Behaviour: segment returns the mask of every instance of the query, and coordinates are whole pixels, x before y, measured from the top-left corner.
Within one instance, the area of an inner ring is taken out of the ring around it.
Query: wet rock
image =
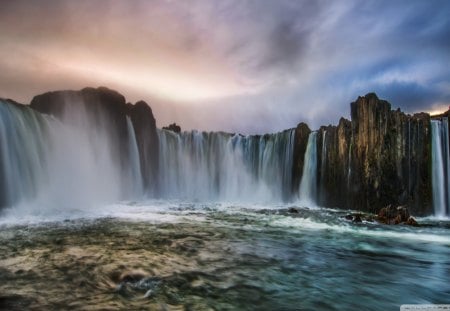
[[[362,222],[361,216],[359,215],[355,215],[354,219],[353,217],[353,222],[360,223]]]
[[[407,206],[401,206],[395,207],[391,205],[387,205],[389,206],[384,207],[380,210],[378,214],[377,221],[384,224],[393,225],[404,224],[408,225],[417,226],[418,224],[413,217],[411,217]]]
[[[297,128],[295,130],[294,142],[293,159],[292,185],[292,191],[297,191],[303,174],[304,158],[307,146],[309,135],[311,131],[307,124],[303,123],[298,124]]]
[[[432,213],[431,196],[431,179],[429,165],[431,158],[430,146],[431,142],[430,123],[430,115],[423,113],[408,115],[398,110],[392,110],[389,102],[379,99],[373,92],[359,97],[351,105],[351,121],[341,119],[338,126],[322,126],[319,130],[317,139],[318,201],[321,206],[334,206],[376,213],[379,206],[384,206],[390,203],[397,205],[408,205],[410,211],[417,215],[424,215]],[[297,163],[298,159],[294,159],[294,167]]]
[[[418,227],[419,225],[417,221],[412,217],[410,216],[406,222],[407,225]]]
[[[352,213],[354,214],[349,214],[342,217],[343,218],[349,221],[351,221],[355,223],[360,223],[367,220],[370,216],[371,215],[367,215],[359,213]]]
[[[296,208],[292,207],[291,206],[288,210],[288,213],[291,213],[298,214],[299,212]]]

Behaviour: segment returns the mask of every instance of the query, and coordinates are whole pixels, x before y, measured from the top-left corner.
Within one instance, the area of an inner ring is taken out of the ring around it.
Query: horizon
[[[197,0],[189,3],[166,1],[63,1],[45,0],[38,3],[26,1],[3,1],[0,16],[0,96],[28,104],[34,95],[55,90],[80,89],[88,85],[104,85],[121,93],[132,103],[143,100],[151,106],[160,127],[176,122],[184,129],[199,128],[210,131],[222,130],[249,134],[280,131],[304,122],[315,128],[324,124],[335,124],[340,117],[349,118],[348,104],[371,91],[408,114],[424,111],[430,113],[446,111],[450,104],[450,20],[450,3],[446,1],[376,1],[372,2],[344,1],[330,3],[319,1],[224,1],[219,3]]]
[[[188,128],[188,129],[181,127],[181,131],[218,132],[248,136],[246,135],[263,135],[277,133],[296,128],[299,123],[304,123],[310,127],[311,131],[318,131],[322,127],[333,126],[337,126],[341,117],[351,121],[352,120],[350,116],[341,115],[333,122],[326,124],[320,124],[313,128],[308,122],[300,121],[292,127],[283,128],[272,132],[254,132],[250,133],[236,132],[231,132],[224,129],[209,130],[201,128]],[[134,105],[138,102],[141,101],[145,102],[152,110],[156,123],[157,128],[162,129],[172,124],[181,125],[176,122],[170,122],[166,124],[162,124],[158,119],[158,117],[155,113],[151,104],[143,99],[140,99],[135,102],[130,102],[125,95],[124,95],[118,90],[103,85],[101,86],[86,86],[78,90],[71,90],[67,89],[61,90],[50,90],[43,93],[37,94],[32,98],[47,93],[60,92],[73,91],[77,92],[87,88],[97,89],[102,88],[112,91],[124,96],[125,102]],[[408,113],[402,110],[401,108],[394,105],[388,100],[380,97],[374,92],[367,92],[367,93],[359,95],[354,99],[348,102],[348,112],[350,112],[350,105],[361,97],[365,97],[374,94],[378,99],[386,101],[390,104],[392,110],[400,109],[400,111],[406,115],[411,116],[418,113],[428,113],[432,118],[447,113],[450,109],[450,105],[446,111],[446,109],[429,112],[425,111],[417,111],[413,113]],[[27,103],[19,102],[12,98],[0,97],[0,99],[13,101],[21,105],[30,105],[31,101]]]

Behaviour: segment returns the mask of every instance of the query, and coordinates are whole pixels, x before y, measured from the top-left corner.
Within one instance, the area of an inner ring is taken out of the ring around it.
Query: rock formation
[[[147,192],[153,192],[156,186],[158,163],[158,139],[156,129],[156,123],[151,109],[144,101],[139,101],[134,105],[126,103],[124,96],[117,92],[104,87],[97,88],[85,88],[79,91],[58,91],[45,93],[34,97],[30,103],[30,107],[42,113],[49,114],[54,116],[64,122],[73,122],[85,118],[88,120],[81,120],[87,124],[95,126],[100,124],[109,131],[111,136],[116,143],[113,154],[121,164],[123,170],[127,170],[129,161],[128,157],[128,153],[122,151],[127,149],[129,136],[128,137],[126,116],[129,116],[133,125],[135,131],[141,164],[141,168],[144,187]]]
[[[168,130],[172,131],[176,133],[180,133],[181,131],[181,127],[175,123],[173,123],[166,127],[164,127],[161,129]]]
[[[342,118],[337,126],[320,127],[317,140],[318,160],[318,182],[319,196],[317,200],[320,206],[331,206],[354,209],[376,213],[380,208],[389,204],[399,205],[408,204],[412,213],[419,215],[432,213],[431,198],[430,165],[430,116],[424,112],[412,116],[404,114],[399,110],[393,111],[388,101],[380,100],[373,92],[364,96],[351,103],[351,121]],[[296,147],[306,144],[307,138],[296,135]],[[302,167],[301,156],[297,156],[295,160],[294,171]]]
[[[300,123],[295,130],[294,143],[293,161],[292,184],[292,190],[294,194],[297,191],[303,174],[304,158],[307,146],[308,138],[311,131],[307,124],[304,123]]]

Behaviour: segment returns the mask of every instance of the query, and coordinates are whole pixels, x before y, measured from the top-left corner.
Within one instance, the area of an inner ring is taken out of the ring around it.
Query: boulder
[[[377,221],[384,224],[393,225],[403,224],[415,226],[419,226],[415,219],[411,217],[407,206],[401,206],[395,207],[391,205],[382,208],[378,213]]]

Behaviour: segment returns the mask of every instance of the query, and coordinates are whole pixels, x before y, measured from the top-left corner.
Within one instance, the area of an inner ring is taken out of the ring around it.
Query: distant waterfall
[[[317,191],[317,132],[311,132],[309,136],[306,150],[304,159],[303,174],[300,185],[299,191],[299,195],[300,201],[305,204],[312,205],[316,205]]]
[[[432,177],[433,199],[433,203],[435,215],[439,217],[449,216],[450,207],[450,164],[449,141],[448,122],[448,118],[445,117],[440,120],[431,120],[432,138]]]
[[[246,136],[215,132],[210,133],[194,131],[177,134],[166,130],[159,130],[160,169],[159,192],[161,197],[197,200],[211,200],[264,201],[275,201],[288,200],[291,195],[291,188],[294,130],[290,130],[275,134],[259,136]]]

